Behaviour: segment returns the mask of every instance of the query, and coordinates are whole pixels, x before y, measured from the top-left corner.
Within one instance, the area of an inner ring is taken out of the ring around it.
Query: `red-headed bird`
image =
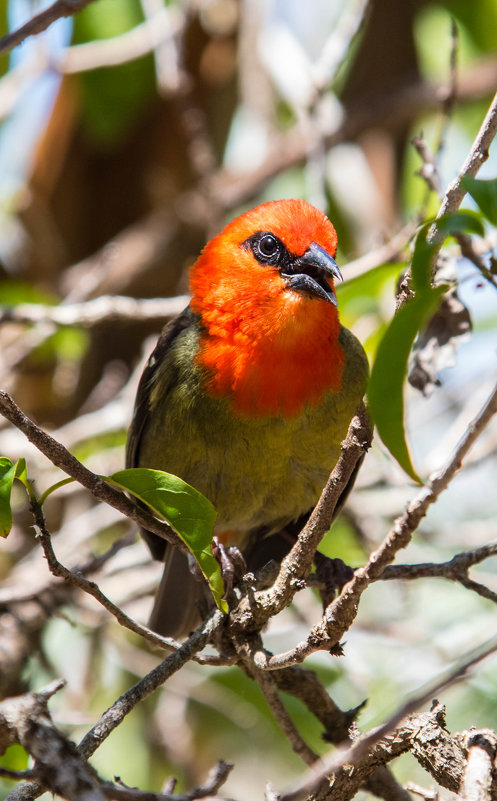
[[[325,215],[302,199],[267,202],[238,217],[206,245],[190,272],[191,304],[165,327],[141,377],[127,447],[127,466],[159,469],[179,476],[209,498],[217,510],[215,533],[224,544],[237,545],[251,562],[261,564],[274,556],[258,557],[268,539],[310,513],[336,461],[349,424],[363,397],[368,373],[366,355],[356,336],[340,325],[333,282],[342,277],[334,260],[337,244],[336,230]],[[199,581],[191,574],[186,557],[153,533],[143,532],[154,558],[167,561],[149,625],[162,635],[181,636],[188,633],[198,618]]]

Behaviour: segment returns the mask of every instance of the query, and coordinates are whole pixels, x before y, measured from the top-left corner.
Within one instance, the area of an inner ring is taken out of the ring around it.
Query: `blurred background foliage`
[[[0,301],[5,308],[22,304],[67,305],[111,294],[145,298],[173,296],[187,292],[186,271],[207,239],[226,221],[258,201],[300,195],[326,210],[339,232],[338,260],[346,281],[338,290],[341,319],[363,340],[371,358],[394,310],[396,282],[409,257],[409,240],[417,221],[437,212],[439,200],[417,173],[422,163],[410,140],[421,134],[435,153],[443,187],[461,166],[497,85],[497,3],[493,0],[407,0],[307,0],[99,0],[0,58]],[[157,791],[170,773],[179,776],[179,787],[198,785],[219,756],[236,764],[224,792],[242,800],[262,796],[266,779],[282,787],[302,768],[275,724],[257,688],[237,668],[209,668],[190,663],[159,692],[131,713],[91,760],[102,775]],[[140,369],[162,321],[137,315],[136,319],[103,318],[90,324],[58,326],[46,319],[32,326],[3,321],[0,329],[2,382],[22,408],[101,474],[109,474],[122,467],[124,439]],[[308,660],[343,709],[368,701],[357,722],[365,730],[380,722],[412,690],[496,628],[493,604],[448,581],[426,579],[408,583],[380,582],[368,590],[341,659],[320,655]],[[49,578],[20,495],[14,533],[0,548],[0,575],[6,586],[40,587],[44,604],[22,606],[24,642],[1,686],[4,694],[39,687],[55,675],[68,679],[67,689],[53,700],[56,718],[76,741],[111,702],[158,661],[159,656],[109,619],[91,599],[59,588],[47,597]],[[474,330],[457,351],[456,364],[440,371],[441,385],[428,398],[411,388],[406,390],[410,446],[423,477],[444,461],[496,378],[496,291],[452,244],[446,252],[456,268],[460,297],[470,310]],[[493,426],[472,454],[471,462],[428,516],[405,555],[405,561],[440,561],[495,538],[497,511],[495,483],[497,429]],[[378,444],[368,458],[345,512],[321,548],[355,566],[362,563],[415,490]],[[113,510],[94,505],[86,493],[72,484],[51,498],[46,512],[59,558],[71,567],[133,531]],[[98,580],[105,592],[132,614],[145,622],[158,572],[142,543],[132,540],[104,566]],[[488,663],[470,680],[445,693],[450,728],[497,726],[495,664]],[[280,652],[299,640],[319,615],[319,602],[310,590],[272,624],[266,636],[268,647]],[[1,423],[0,450],[12,458],[24,455],[40,492],[59,476],[20,436]],[[43,6],[33,0],[0,1],[0,27],[14,29]],[[293,698],[284,701],[311,748],[326,751],[318,725]],[[354,260],[387,245],[402,231],[401,242],[368,270]],[[421,769],[409,757],[395,764],[399,778],[423,781]],[[497,587],[495,558],[474,572],[489,586]],[[14,747],[0,762],[15,769],[27,764],[22,749]],[[497,177],[495,150],[479,177]],[[457,62],[457,88],[451,97],[451,53]]]

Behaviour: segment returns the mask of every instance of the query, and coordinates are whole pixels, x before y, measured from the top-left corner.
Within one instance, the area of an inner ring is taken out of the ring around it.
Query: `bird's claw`
[[[223,599],[226,600],[231,593],[236,579],[241,577],[246,573],[247,569],[245,560],[239,548],[235,546],[224,546],[215,535],[213,538],[212,553],[219,563],[225,588]]]

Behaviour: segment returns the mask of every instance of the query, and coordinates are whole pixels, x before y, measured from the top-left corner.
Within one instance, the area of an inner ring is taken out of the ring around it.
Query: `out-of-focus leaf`
[[[8,279],[0,282],[0,304],[5,305],[14,306],[21,303],[40,303],[48,305],[54,305],[58,303],[58,299],[56,295],[40,289],[32,284],[25,282]]]
[[[379,344],[372,370],[368,390],[370,412],[383,442],[408,475],[417,481],[421,481],[412,463],[405,436],[403,386],[407,370],[409,354],[418,332],[424,328],[437,308],[443,295],[447,290],[447,286],[431,287],[433,263],[440,246],[440,240],[461,231],[482,235],[484,230],[480,217],[475,213],[464,211],[446,215],[435,221],[429,221],[422,226],[416,238],[411,268],[412,284],[416,295],[401,307],[387,328]],[[439,235],[434,241],[428,241],[428,234],[434,224],[438,227]]]
[[[471,39],[472,46],[480,51],[495,52],[497,48],[497,7],[494,0],[480,0],[476,3],[469,3],[465,0],[445,0],[444,5],[447,13],[456,17],[458,24],[466,29],[467,37]]]
[[[15,744],[7,748],[0,758],[0,765],[4,768],[15,771],[20,771],[28,768],[29,759],[29,755],[21,745]]]
[[[429,290],[405,303],[392,320],[379,345],[377,354],[372,370],[368,388],[369,410],[383,442],[408,475],[420,483],[420,479],[413,466],[405,438],[403,387],[410,350],[417,334],[436,309],[447,287],[441,286]]]
[[[464,176],[461,182],[463,186],[477,204],[481,211],[493,225],[497,225],[497,179],[487,180],[476,179],[471,176]]]
[[[87,331],[82,328],[72,327],[61,327],[34,349],[30,357],[33,361],[39,364],[48,363],[55,359],[59,359],[63,361],[76,362],[80,360],[86,351],[89,341],[89,336]]]
[[[4,538],[8,536],[12,527],[12,512],[10,500],[13,483],[15,478],[19,478],[26,486],[27,482],[26,464],[24,459],[19,459],[15,464],[7,457],[0,457],[0,536]]]
[[[377,300],[388,282],[393,283],[399,274],[405,267],[405,263],[397,262],[390,262],[378,266],[355,278],[347,280],[346,267],[343,271],[345,281],[335,287],[339,304],[340,314],[353,315],[366,313],[373,310],[377,307]]]
[[[103,147],[114,146],[125,137],[136,120],[142,119],[147,105],[155,90],[153,59],[150,55],[119,66],[99,69],[84,73],[79,76],[82,87],[84,131]],[[111,38],[128,31],[144,20],[139,3],[134,0],[101,0],[87,6],[74,18],[74,43],[80,43]]]
[[[217,605],[222,611],[227,612],[226,602],[222,600],[224,587],[219,564],[212,554],[212,537],[216,514],[215,508],[207,498],[177,476],[157,470],[142,468],[132,468],[112,474],[106,480],[124,489],[149,506],[155,513],[166,521],[185,543],[195,558],[210,587]]]

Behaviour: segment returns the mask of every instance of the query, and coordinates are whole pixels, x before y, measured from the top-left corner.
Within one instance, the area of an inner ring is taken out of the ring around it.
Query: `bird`
[[[273,557],[279,561],[290,548],[291,540],[313,509],[336,462],[350,422],[364,397],[369,365],[363,347],[354,334],[340,324],[334,283],[342,278],[336,262],[337,236],[334,226],[323,212],[301,198],[268,201],[238,216],[207,243],[190,270],[190,302],[186,309],[165,326],[140,378],[126,449],[126,467],[146,467],[173,473],[205,495],[218,511],[214,530],[218,543],[239,548],[249,565],[259,567]],[[179,638],[186,636],[198,622],[201,586],[184,554],[153,533],[142,531],[153,558],[166,562],[149,624],[158,634]]]

